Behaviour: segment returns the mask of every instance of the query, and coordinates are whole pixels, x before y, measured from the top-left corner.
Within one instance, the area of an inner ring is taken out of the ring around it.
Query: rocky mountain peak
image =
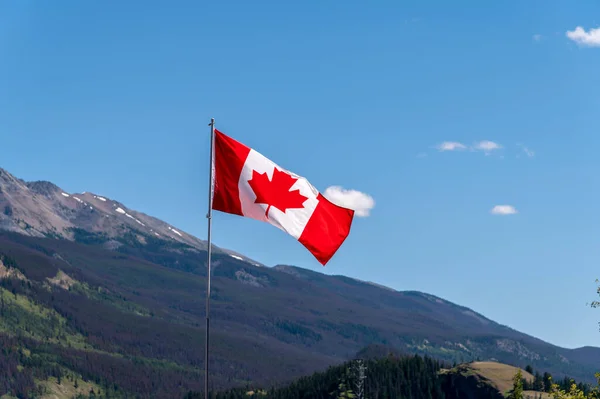
[[[4,169],[0,169],[0,230],[7,230],[31,236],[74,239],[76,232],[81,230],[111,238],[130,236],[136,237],[141,243],[146,243],[149,237],[176,242],[201,250],[206,248],[205,242],[160,220],[142,213],[129,209],[121,203],[102,196],[87,192],[71,194],[66,192],[52,182],[41,180],[27,183],[17,178]]]
[[[17,178],[4,169],[0,168],[0,190],[9,190],[17,188],[15,187],[20,187],[26,185],[23,181]]]
[[[36,181],[34,182],[27,182],[26,185],[31,191],[37,194],[46,196],[50,197],[60,191],[59,187],[52,183],[47,181]]]

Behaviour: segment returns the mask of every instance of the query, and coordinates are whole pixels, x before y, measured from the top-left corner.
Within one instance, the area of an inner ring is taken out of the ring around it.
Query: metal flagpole
[[[212,245],[211,241],[212,219],[213,186],[214,170],[213,164],[214,160],[214,149],[215,121],[212,117],[209,125],[211,128],[210,151],[209,182],[209,195],[208,212],[206,216],[208,220],[208,227],[207,240],[208,244],[207,255],[207,282],[206,305],[206,320],[205,373],[205,399],[209,399],[209,320],[210,304],[211,282],[211,255]]]

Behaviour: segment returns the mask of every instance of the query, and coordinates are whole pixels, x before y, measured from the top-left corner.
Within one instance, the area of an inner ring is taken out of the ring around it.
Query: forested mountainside
[[[87,244],[59,239],[29,237],[13,233],[2,233],[0,237],[1,303],[0,333],[5,357],[3,391],[32,396],[39,382],[70,375],[81,381],[93,383],[97,390],[136,394],[140,397],[172,397],[202,388],[203,363],[205,278],[202,253],[191,252],[170,242],[149,240],[142,246],[125,237],[117,250],[105,249],[101,237],[88,234],[83,239]],[[269,386],[281,384],[352,358],[364,346],[377,343],[399,348],[407,353],[427,354],[446,361],[493,358],[516,365],[534,364],[536,368],[589,381],[594,372],[593,361],[576,352],[580,362],[568,361],[569,352],[497,324],[467,309],[430,295],[416,292],[398,292],[340,276],[328,276],[289,266],[273,268],[258,267],[227,254],[215,254],[211,366],[212,388],[217,389],[254,384]]]

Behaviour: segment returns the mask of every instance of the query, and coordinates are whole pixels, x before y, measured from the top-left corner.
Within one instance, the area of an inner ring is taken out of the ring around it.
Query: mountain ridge
[[[168,226],[166,230],[171,230],[177,233],[166,234],[165,237],[178,241],[177,232],[182,233],[193,240],[193,246],[199,249],[206,250],[206,241],[200,239],[189,233],[185,232],[181,229],[176,229],[169,224],[161,220],[142,212],[130,209],[120,202],[107,197],[103,197],[92,192],[86,192],[70,194],[64,191],[58,186],[50,181],[42,180],[30,181],[28,182],[16,177],[4,169],[0,167],[0,195],[1,193],[1,185],[3,174],[9,176],[14,179],[31,188],[35,192],[49,197],[48,193],[59,192],[64,196],[92,198],[102,202],[112,203],[116,209],[123,209],[124,212],[115,211],[126,217],[137,215],[144,220],[155,220]],[[391,291],[409,294],[412,292],[453,304],[458,307],[469,312],[473,312],[476,316],[503,327],[516,331],[512,327],[500,324],[492,320],[468,307],[456,304],[440,297],[425,292],[406,290],[398,290],[385,285],[344,275],[331,275],[293,265],[282,265],[278,264],[271,267],[274,269],[286,272],[286,268],[294,269],[301,273],[314,273],[321,276],[328,276],[334,278],[350,279],[379,288]],[[239,260],[247,261],[256,266],[266,266],[233,250],[221,248],[213,244],[213,248],[218,251],[222,251]],[[556,346],[565,349],[588,349],[597,348],[600,353],[600,347],[587,346],[583,346],[579,348],[565,348],[555,345]],[[89,203],[82,198],[76,200],[85,206]],[[0,210],[2,205],[0,196]],[[17,231],[26,234],[26,231]],[[189,240],[184,242],[189,245]],[[135,217],[130,219],[137,220]],[[152,228],[149,232],[153,232]],[[0,230],[2,226],[0,223]]]
[[[0,194],[2,194],[2,180],[6,179],[19,182],[38,194],[43,195],[48,198],[52,198],[52,194],[60,193],[65,198],[73,197],[80,205],[89,206],[88,202],[91,198],[101,202],[112,204],[115,212],[142,224],[135,216],[140,217],[143,221],[152,220],[164,224],[173,233],[164,235],[169,239],[181,242],[182,233],[192,241],[185,240],[182,242],[202,250],[206,250],[206,242],[180,229],[176,229],[169,224],[145,213],[130,209],[120,202],[111,198],[98,195],[92,192],[87,192],[69,194],[52,182],[45,180],[26,181],[13,175],[4,168],[0,167]],[[299,271],[294,275],[313,273],[320,276],[326,277],[348,279],[375,287],[399,293],[403,293],[408,295],[412,293],[422,295],[427,298],[448,303],[467,312],[471,312],[477,317],[513,331],[518,331],[511,327],[498,323],[492,320],[468,307],[454,303],[442,298],[425,292],[408,290],[398,290],[381,284],[344,275],[329,275],[321,272],[292,265],[282,265],[278,264],[271,267],[273,269],[288,272],[290,268]],[[229,255],[239,260],[248,262],[255,266],[266,266],[235,251],[221,248],[213,244],[213,248]],[[597,350],[600,354],[600,347],[584,346],[577,348],[567,348],[552,344],[558,348],[570,350]],[[20,233],[28,235],[27,229],[21,229]],[[4,228],[1,222],[2,215],[0,212],[0,230]],[[543,342],[547,342],[533,336],[529,337]],[[3,207],[2,199],[0,195],[0,209]],[[73,237],[67,236],[62,238],[70,239]],[[150,232],[157,233],[150,228]]]
[[[119,201],[90,192],[69,193],[52,182],[41,180],[27,182],[14,176],[4,169],[0,167],[0,229],[17,232],[22,234],[39,237],[57,237],[73,240],[77,229],[93,233],[101,233],[110,238],[131,233],[135,235],[142,233],[188,245],[198,250],[206,250],[207,242],[152,216],[129,208]],[[263,265],[236,252],[225,250],[214,245],[213,250],[244,258],[256,265]],[[144,241],[143,237],[138,236],[139,240]]]

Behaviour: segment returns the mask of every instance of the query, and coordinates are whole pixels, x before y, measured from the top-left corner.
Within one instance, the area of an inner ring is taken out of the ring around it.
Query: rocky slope
[[[206,250],[207,243],[158,219],[128,208],[124,204],[106,197],[89,192],[77,193],[68,193],[51,182],[44,181],[26,182],[15,177],[5,170],[0,168],[0,229],[37,237],[50,237],[74,240],[77,234],[85,232],[99,234],[110,239],[131,235],[143,245],[148,236],[187,245],[198,250]],[[214,247],[216,251],[221,251],[251,261],[237,253]],[[108,246],[120,246],[118,241],[107,242]],[[252,263],[259,265],[257,261]]]

